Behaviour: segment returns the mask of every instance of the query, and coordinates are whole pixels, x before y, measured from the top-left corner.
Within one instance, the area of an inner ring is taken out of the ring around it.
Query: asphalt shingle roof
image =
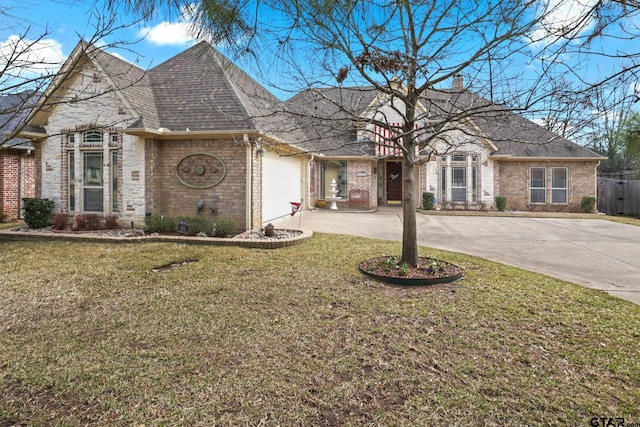
[[[497,149],[492,156],[560,158],[579,158],[598,159],[602,157],[586,148],[564,138],[527,119],[466,90],[428,90],[420,100],[428,114],[429,120],[435,123],[467,122],[472,125],[476,137],[484,137],[491,141]],[[379,92],[370,87],[352,87],[350,88],[333,88],[308,90],[293,97],[287,102],[290,110],[297,112],[301,124],[306,130],[307,139],[306,148],[312,151],[317,151],[336,156],[369,152],[370,146],[363,142],[356,142],[353,134],[354,118],[361,117]],[[349,145],[344,146],[346,141],[351,141]]]
[[[20,93],[10,94],[6,94],[0,95],[0,147],[7,148],[20,146],[22,148],[32,148],[30,140],[19,138],[14,138],[4,141],[6,134],[12,132],[19,126],[21,122],[25,120],[32,106],[38,98],[39,94],[33,92],[25,91]]]
[[[130,128],[166,129],[173,131],[250,131],[263,132],[301,149],[323,155],[342,156],[359,156],[375,154],[372,141],[357,141],[356,136],[356,123],[373,103],[380,92],[371,87],[351,87],[316,89],[301,92],[283,103],[206,42],[200,42],[185,51],[146,71],[100,49],[89,50],[88,54],[107,74],[139,118]],[[498,149],[491,153],[495,156],[561,158],[601,158],[598,154],[557,135],[518,114],[509,111],[469,91],[460,89],[432,90],[426,92],[421,100],[431,121],[451,124],[457,122],[474,128],[478,137],[486,137]]]
[[[153,129],[166,128],[172,131],[251,131],[282,132],[282,118],[276,118],[275,111],[281,107],[278,99],[207,43],[201,42],[147,71],[99,48],[86,47],[83,52],[103,70],[119,94],[130,105],[137,120],[128,127]]]
[[[440,104],[440,108],[433,108],[444,116],[449,111],[458,110],[462,111],[461,116],[465,116],[464,112],[468,111],[468,118],[479,130],[480,135],[484,136],[492,142],[498,149],[491,154],[495,156],[560,158],[590,158],[597,159],[602,157],[598,154],[561,136],[526,118],[491,102],[470,91],[450,89],[442,91],[428,91],[423,101],[432,105]],[[443,103],[447,104],[448,108],[442,107]]]
[[[185,131],[187,128],[192,131],[254,129],[250,115],[239,100],[228,80],[223,68],[210,45],[202,42],[148,71],[160,127],[167,128],[174,131]]]
[[[354,122],[367,108],[379,93],[370,87],[347,87],[345,88],[333,88],[306,90],[298,94],[286,101],[286,108],[291,115],[293,125],[301,129],[304,134],[298,141],[297,145],[305,150],[329,156],[366,156],[374,154],[374,147],[371,141],[357,141],[355,131]]]

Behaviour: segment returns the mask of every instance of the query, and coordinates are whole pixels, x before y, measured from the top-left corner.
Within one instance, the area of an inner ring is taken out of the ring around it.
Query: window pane
[[[440,182],[441,186],[440,187],[440,202],[443,203],[446,201],[446,191],[447,187],[446,172],[447,168],[444,166],[441,167]]]
[[[90,212],[103,212],[103,188],[84,188],[84,210]]]
[[[466,200],[466,188],[452,188],[452,201],[455,202],[465,202]]]
[[[473,165],[472,170],[472,203],[476,203],[477,201],[477,167]]]
[[[87,131],[83,133],[83,144],[86,145],[102,145],[103,137],[103,136],[102,132],[96,131]]]
[[[567,168],[552,168],[552,188],[560,188],[564,189],[567,188]]]
[[[75,157],[74,152],[68,152],[68,180],[69,186],[68,190],[69,192],[68,197],[69,197],[68,201],[69,211],[75,211]]]
[[[111,162],[111,180],[112,184],[111,188],[112,208],[112,212],[118,212],[118,174],[117,176],[118,168],[118,159],[117,152],[113,151],[111,157],[112,157]]]
[[[545,168],[531,168],[531,188],[544,188],[546,187],[545,178]]]
[[[466,164],[466,157],[462,155],[456,155],[452,157],[452,161],[455,162],[465,162]]]
[[[462,167],[456,167],[452,168],[452,187],[466,187],[466,168]]]
[[[102,153],[84,153],[84,186],[103,186],[103,158]]]
[[[534,203],[545,203],[545,189],[536,189],[532,188],[531,191],[531,202]]]
[[[562,204],[567,203],[567,190],[565,189],[553,189],[552,192],[552,203],[560,203]]]

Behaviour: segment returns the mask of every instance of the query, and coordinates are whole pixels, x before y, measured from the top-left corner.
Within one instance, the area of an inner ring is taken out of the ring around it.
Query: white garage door
[[[262,180],[262,198],[263,202],[262,219],[264,223],[291,213],[291,206],[289,202],[301,202],[302,172],[300,157],[281,156],[272,152],[265,152],[263,157]]]

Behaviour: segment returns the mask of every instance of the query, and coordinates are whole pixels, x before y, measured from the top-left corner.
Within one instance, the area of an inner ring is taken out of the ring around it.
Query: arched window
[[[90,130],[84,132],[82,136],[83,145],[94,146],[101,146],[103,142],[103,133],[99,131],[95,130]]]

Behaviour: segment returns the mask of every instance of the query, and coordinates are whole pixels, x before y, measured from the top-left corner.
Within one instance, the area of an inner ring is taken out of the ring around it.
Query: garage
[[[300,156],[283,156],[277,153],[269,151],[265,151],[263,156],[262,173],[262,222],[266,223],[274,219],[291,214],[291,207],[290,202],[301,202],[302,198],[303,174],[303,163]]]

